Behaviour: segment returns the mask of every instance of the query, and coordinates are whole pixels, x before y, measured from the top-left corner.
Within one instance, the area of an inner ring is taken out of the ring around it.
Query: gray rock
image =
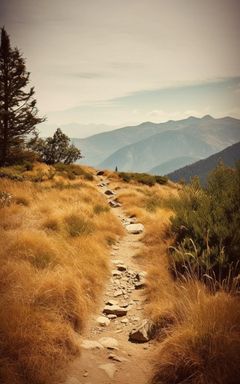
[[[130,323],[128,322],[130,321],[126,318],[125,318],[121,320],[121,323],[126,324]]]
[[[119,271],[123,272],[127,270],[127,266],[123,264],[117,264],[116,266],[118,271]]]
[[[105,371],[105,372],[108,376],[110,379],[114,379],[113,378],[115,374],[117,369],[116,368],[114,364],[110,363],[108,364],[104,364],[99,366],[99,368],[100,368]]]
[[[99,343],[103,346],[108,349],[118,349],[118,341],[115,339],[111,337],[102,337],[99,341]]]
[[[116,265],[120,264],[124,264],[120,261],[122,260],[116,259],[118,260],[113,260],[112,263]]]
[[[116,305],[108,305],[104,307],[103,312],[103,313],[107,315],[112,314],[113,314],[119,317],[125,316],[127,313],[127,309],[125,308],[120,307]]]
[[[121,272],[117,270],[113,270],[112,273],[113,276],[119,276],[120,277],[121,276]]]
[[[109,196],[111,196],[115,194],[112,190],[108,189],[104,192],[104,193]]]
[[[110,359],[118,362],[122,362],[124,360],[122,358],[114,354],[111,354],[107,357]]]
[[[101,326],[105,327],[109,325],[110,324],[110,320],[106,317],[102,316],[99,316],[96,320],[97,323]]]
[[[134,329],[130,332],[129,337],[129,341],[136,343],[143,343],[147,342],[153,338],[154,338],[156,331],[156,329],[152,322],[148,321],[149,320],[144,320],[141,325],[141,326],[136,329]]]
[[[122,206],[120,203],[114,200],[110,200],[109,203],[109,205],[113,208],[117,208]]]
[[[97,341],[91,340],[83,340],[81,344],[81,347],[84,349],[90,350],[95,349],[103,349],[103,346],[99,343]]]
[[[142,289],[146,287],[146,284],[144,279],[143,279],[138,282],[134,283],[135,289],[137,290]]]
[[[115,319],[118,317],[116,315],[110,314],[106,316],[111,320]]]
[[[106,305],[112,305],[110,306],[117,305],[118,305],[118,301],[116,300],[111,299],[111,300],[106,301]]]
[[[143,224],[139,223],[137,224],[128,224],[126,227],[127,231],[131,234],[139,234],[143,232],[144,228]]]

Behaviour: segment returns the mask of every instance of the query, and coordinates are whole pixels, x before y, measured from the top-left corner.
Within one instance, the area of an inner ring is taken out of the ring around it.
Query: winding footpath
[[[144,307],[144,280],[145,272],[140,269],[134,258],[141,248],[142,233],[130,233],[133,232],[142,232],[141,225],[136,226],[135,218],[126,218],[121,207],[115,205],[115,192],[111,193],[108,180],[101,177],[99,187],[101,192],[105,194],[115,215],[119,218],[126,229],[126,233],[124,237],[112,246],[111,254],[112,270],[112,276],[107,285],[101,309],[98,315],[93,318],[85,332],[81,344],[81,356],[71,366],[69,375],[65,384],[135,384],[147,384],[151,376],[151,358],[153,346],[152,342],[148,340],[143,311]]]

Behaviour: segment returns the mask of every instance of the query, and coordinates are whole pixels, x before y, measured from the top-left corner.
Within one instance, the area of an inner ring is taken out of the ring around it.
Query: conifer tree
[[[38,117],[38,111],[36,107],[36,101],[34,98],[34,87],[28,88],[30,73],[26,71],[25,60],[22,56],[17,48],[12,48],[10,42],[9,36],[3,27],[1,33],[0,60],[0,166],[4,166],[12,163],[17,160],[17,156],[24,150],[26,137],[35,130],[36,125],[44,121],[45,119]]]

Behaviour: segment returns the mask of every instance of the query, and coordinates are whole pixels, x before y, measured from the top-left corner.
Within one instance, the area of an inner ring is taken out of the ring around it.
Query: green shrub
[[[197,270],[200,278],[207,274],[214,277],[219,281],[227,278],[231,270],[231,278],[240,273],[240,266],[239,262],[240,248],[240,167],[234,170],[221,165],[219,165],[208,178],[208,183],[206,189],[201,189],[198,182],[195,179],[190,186],[186,186],[180,193],[180,199],[174,199],[170,202],[175,214],[171,219],[171,227],[175,237],[175,247],[171,255],[172,261],[175,270],[181,273],[191,270]]]
[[[161,184],[166,184],[167,182],[167,178],[162,176],[155,176],[145,173],[132,173],[120,172],[118,174],[123,181],[128,182],[134,181],[145,185],[152,186],[156,184],[156,183]]]

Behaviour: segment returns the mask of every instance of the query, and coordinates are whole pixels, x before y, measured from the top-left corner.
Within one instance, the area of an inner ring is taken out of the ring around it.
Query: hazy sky
[[[12,42],[20,48],[27,60],[27,67],[31,72],[31,83],[35,86],[38,106],[42,114],[48,115],[48,123],[63,124],[76,122],[82,124],[94,123],[118,126],[138,123],[148,120],[159,122],[171,119],[177,119],[191,115],[211,114],[217,116],[231,115],[240,118],[240,67],[239,52],[240,30],[239,26],[240,14],[240,0],[67,0],[0,0],[0,24],[5,26],[11,37]],[[79,136],[90,133],[85,127]]]

